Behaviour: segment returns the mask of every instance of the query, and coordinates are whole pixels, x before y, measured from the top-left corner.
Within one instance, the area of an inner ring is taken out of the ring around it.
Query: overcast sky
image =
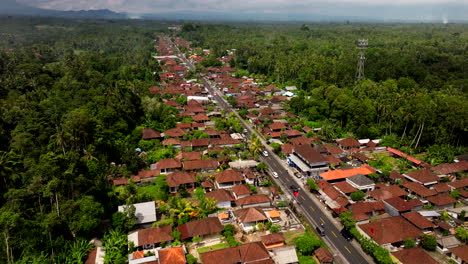
[[[246,14],[301,14],[341,16],[363,16],[378,17],[386,19],[410,19],[414,20],[435,19],[468,19],[468,0],[247,0],[129,0],[16,0],[18,2],[32,6],[50,9],[67,10],[109,9],[115,11],[139,14],[173,12],[216,12]]]

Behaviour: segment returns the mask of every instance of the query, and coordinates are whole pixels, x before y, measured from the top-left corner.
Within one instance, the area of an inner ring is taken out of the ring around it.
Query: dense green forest
[[[266,85],[274,81],[278,86],[295,85],[300,89],[298,96],[289,101],[289,110],[310,122],[327,128],[327,133],[332,139],[351,133],[360,138],[372,138],[385,137],[387,145],[399,147],[404,146],[409,151],[423,151],[430,147],[439,152],[449,149],[451,154],[463,152],[463,148],[453,148],[468,145],[467,125],[468,115],[467,93],[468,83],[468,24],[342,24],[324,23],[306,25],[291,24],[287,25],[211,25],[185,24],[181,35],[192,42],[195,47],[210,48],[214,57],[228,55],[227,50],[235,49],[235,57],[231,62],[240,75],[247,75],[265,80]],[[366,52],[365,80],[357,82],[355,76],[358,58],[357,39],[369,39],[369,45]]]
[[[44,18],[20,18],[2,17],[0,22],[0,229],[2,236],[0,240],[0,263],[80,263],[89,249],[89,244],[82,241],[95,237],[101,238],[109,223],[105,221],[115,212],[117,205],[124,204],[112,191],[108,175],[133,173],[145,165],[134,153],[142,134],[135,128],[144,122],[144,112],[140,95],[145,93],[149,86],[157,84],[159,67],[157,61],[150,56],[154,49],[155,32],[162,31],[164,25],[141,21],[78,21]]]

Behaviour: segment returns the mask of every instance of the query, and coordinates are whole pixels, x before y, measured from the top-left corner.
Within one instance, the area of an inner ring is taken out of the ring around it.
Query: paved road
[[[326,208],[322,208],[313,201],[309,193],[309,190],[304,189],[302,185],[298,185],[295,179],[278,159],[272,155],[276,155],[267,148],[263,149],[269,153],[267,157],[261,155],[264,162],[268,164],[270,168],[278,173],[279,177],[275,180],[280,182],[283,186],[285,191],[289,191],[289,193],[292,197],[291,189],[289,188],[292,184],[300,188],[299,195],[295,199],[305,216],[314,228],[318,225],[323,224],[325,231],[325,237],[322,237],[332,249],[333,252],[339,252],[336,255],[338,263],[362,264],[370,262],[360,254],[362,253],[356,249],[354,245],[344,239],[337,228],[331,223],[332,221],[328,215],[323,212]],[[206,77],[202,77],[203,82],[216,101],[226,110],[231,111],[231,107],[219,94]],[[185,58],[176,45],[172,44],[179,52],[179,58],[181,58],[192,71],[196,68]],[[242,124],[247,131],[246,135],[247,139],[252,133],[255,133],[254,129],[248,124],[241,119],[240,118]]]

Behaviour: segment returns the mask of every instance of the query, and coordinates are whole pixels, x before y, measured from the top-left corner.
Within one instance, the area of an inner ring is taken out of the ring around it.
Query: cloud
[[[429,17],[441,17],[448,14],[455,13],[464,18],[463,12],[468,12],[468,1],[464,0],[247,0],[125,0],[16,0],[22,3],[37,7],[62,10],[101,9],[109,9],[115,11],[139,14],[150,13],[179,12],[215,12],[252,14],[256,13],[263,14],[317,14],[330,15],[363,16],[371,14],[377,16],[385,16],[391,18],[411,18],[424,16]]]

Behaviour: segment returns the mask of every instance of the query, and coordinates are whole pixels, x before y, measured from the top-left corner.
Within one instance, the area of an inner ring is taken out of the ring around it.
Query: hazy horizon
[[[68,11],[73,10],[85,10],[108,9],[115,12],[131,14],[129,16],[137,18],[143,15],[154,14],[163,16],[175,13],[184,14],[190,18],[207,16],[207,18],[220,16],[229,19],[253,19],[306,20],[318,17],[332,17],[366,19],[388,21],[402,20],[411,21],[426,21],[437,22],[468,21],[468,1],[454,0],[341,0],[293,0],[289,1],[283,0],[257,0],[246,2],[241,4],[237,1],[231,0],[182,0],[178,1],[166,0],[37,0],[16,0],[16,2],[26,6],[37,8]],[[5,0],[11,4],[13,0]]]

